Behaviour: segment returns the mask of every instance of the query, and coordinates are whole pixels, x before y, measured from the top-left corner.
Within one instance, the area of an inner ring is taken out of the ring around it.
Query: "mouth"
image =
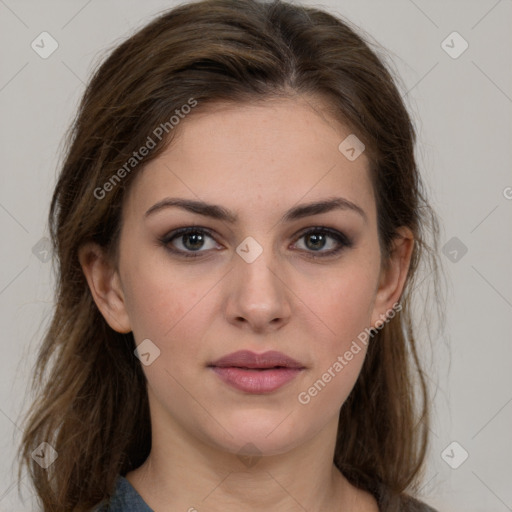
[[[260,354],[256,354],[249,351],[240,351],[224,357],[207,366],[220,378],[222,382],[239,391],[251,394],[264,394],[276,391],[294,379],[306,369],[304,365],[284,354],[273,351]]]

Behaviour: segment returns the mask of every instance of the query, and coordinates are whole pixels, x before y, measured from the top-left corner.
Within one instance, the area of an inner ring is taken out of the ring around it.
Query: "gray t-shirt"
[[[96,508],[93,512],[154,512],[144,501],[139,494],[125,477],[119,476],[117,480],[114,494],[109,503]]]
[[[109,503],[96,508],[93,512],[155,512],[146,503],[126,478],[119,476],[116,483],[115,491]],[[398,496],[392,497],[385,487],[379,487],[376,494],[380,512],[438,512],[424,503],[416,499],[402,496]]]

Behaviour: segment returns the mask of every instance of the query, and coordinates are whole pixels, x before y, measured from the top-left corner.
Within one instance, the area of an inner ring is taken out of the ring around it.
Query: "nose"
[[[255,260],[249,263],[236,254],[233,263],[235,267],[229,274],[229,291],[226,304],[226,316],[229,322],[239,328],[247,329],[253,332],[261,333],[270,332],[281,328],[290,321],[291,313],[291,306],[290,299],[293,294],[286,284],[286,278],[271,251],[263,251]]]

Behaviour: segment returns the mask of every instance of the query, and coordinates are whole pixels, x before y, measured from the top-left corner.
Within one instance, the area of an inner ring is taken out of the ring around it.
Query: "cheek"
[[[208,285],[202,280],[194,280],[187,274],[187,278],[182,277],[185,274],[173,269],[172,273],[168,266],[146,264],[144,265],[134,265],[129,273],[125,275],[124,280],[126,284],[125,290],[126,306],[135,339],[138,343],[146,338],[154,340],[157,345],[161,346],[165,340],[172,340],[185,324],[195,324],[191,320],[197,316],[197,307],[208,291]]]
[[[304,288],[304,293],[310,303],[314,305],[313,310],[323,322],[324,326],[323,330],[330,345],[336,348],[341,348],[348,342],[355,337],[366,327],[370,326],[377,281],[375,268],[371,265],[355,265],[339,271],[322,280],[322,286],[312,287],[309,291]],[[310,290],[316,289],[313,294]]]
[[[304,329],[309,329],[309,336],[314,342],[315,364],[311,371],[308,387],[302,389],[304,399],[297,400],[304,405],[310,402],[315,403],[310,407],[310,411],[330,409],[333,414],[337,412],[350,392],[358,377],[365,358],[368,340],[365,331],[371,324],[371,314],[377,277],[373,266],[359,265],[342,271],[323,281],[323,286],[314,293],[309,292],[309,299],[314,306],[313,311],[316,315],[308,314],[311,321],[305,321]],[[312,328],[315,316],[321,319],[318,330],[315,334]]]

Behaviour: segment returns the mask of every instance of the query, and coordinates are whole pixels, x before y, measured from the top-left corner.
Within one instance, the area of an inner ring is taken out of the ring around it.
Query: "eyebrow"
[[[231,223],[235,223],[239,220],[237,214],[221,206],[207,203],[202,201],[179,198],[172,198],[168,197],[163,199],[152,206],[145,212],[145,217],[167,208],[174,207],[178,207],[191,212],[215,219]],[[342,197],[334,197],[323,200],[300,205],[292,208],[283,215],[280,220],[282,222],[288,222],[304,218],[310,216],[329,212],[335,210],[343,210],[356,212],[367,222],[367,216],[364,210],[356,204]]]

